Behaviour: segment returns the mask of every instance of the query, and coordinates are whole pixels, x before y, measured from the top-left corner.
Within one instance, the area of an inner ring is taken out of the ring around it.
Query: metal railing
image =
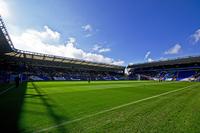
[[[15,50],[14,46],[9,35],[4,22],[3,21],[2,17],[1,16],[0,14],[0,28],[2,31],[9,45],[13,51]]]

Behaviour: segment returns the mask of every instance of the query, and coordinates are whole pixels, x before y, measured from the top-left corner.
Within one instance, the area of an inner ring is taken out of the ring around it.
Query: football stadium
[[[177,58],[168,59],[125,65],[119,65],[85,60],[28,51],[17,49],[10,36],[6,25],[0,15],[0,132],[7,132],[12,133],[17,132],[21,133],[32,132],[75,133],[91,133],[95,132],[102,133],[198,133],[200,129],[200,56],[185,56]]]

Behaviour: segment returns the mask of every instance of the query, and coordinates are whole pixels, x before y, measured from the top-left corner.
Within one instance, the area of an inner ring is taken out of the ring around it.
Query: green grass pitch
[[[18,88],[12,88],[6,91],[11,86],[5,85],[0,86],[0,92],[5,91],[5,93],[0,94],[0,131],[31,132],[54,132],[63,133],[70,132],[74,133],[78,132],[91,133],[95,132],[104,133],[168,133],[199,133],[200,129],[200,83],[184,82],[162,82],[162,83],[151,81],[94,81],[89,84],[85,81],[76,81],[72,82],[32,82],[24,83]]]

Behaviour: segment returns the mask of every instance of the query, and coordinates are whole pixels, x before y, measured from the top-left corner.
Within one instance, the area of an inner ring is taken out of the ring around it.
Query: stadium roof
[[[29,59],[37,61],[43,61],[52,62],[71,65],[80,65],[94,67],[99,67],[103,68],[116,69],[123,70],[126,68],[123,66],[114,65],[110,64],[94,62],[83,60],[71,58],[64,57],[52,55],[45,54],[33,52],[26,51],[15,49],[13,44],[6,29],[5,25],[0,15],[0,55],[6,57],[22,59]]]
[[[154,67],[165,66],[174,65],[185,64],[196,63],[200,63],[200,56],[188,56],[186,57],[178,58],[166,60],[152,61],[154,62],[140,63],[136,64],[128,65],[128,68],[141,68]]]

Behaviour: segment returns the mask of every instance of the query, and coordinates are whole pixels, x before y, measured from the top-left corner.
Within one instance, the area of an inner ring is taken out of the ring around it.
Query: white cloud
[[[152,62],[155,61],[151,58],[148,58],[147,61],[148,62]]]
[[[93,48],[93,51],[97,51],[99,53],[108,52],[112,50],[109,48],[104,48],[100,45],[99,44],[95,44]]]
[[[46,31],[41,33],[41,34],[44,38],[49,37],[53,39],[60,39],[60,33],[59,33],[55,31],[54,31],[47,26],[44,26],[45,30]]]
[[[103,56],[103,55],[89,52],[85,52],[85,51],[81,49],[76,47],[76,39],[72,37],[68,38],[68,40],[66,44],[64,45],[57,43],[60,39],[60,33],[54,31],[47,26],[44,26],[44,30],[43,31],[39,31],[34,29],[28,29],[24,32],[22,34],[16,35],[12,35],[11,33],[11,40],[12,38],[14,44],[17,49],[25,50],[42,53],[61,56],[72,58],[82,59],[84,60],[98,62],[112,64],[119,65],[123,65],[124,63],[124,61],[118,60],[117,61],[111,58]],[[53,41],[53,45],[52,43]]]
[[[68,43],[67,44],[71,43],[74,44],[76,43],[76,39],[73,37],[69,37],[68,39]]]
[[[200,29],[198,29],[198,31],[197,29],[193,35],[191,35],[192,43],[195,44],[199,42],[200,42]]]
[[[102,46],[98,45],[100,44],[95,44],[93,48],[94,51],[98,51]]]
[[[101,48],[101,50],[100,48],[98,52],[100,53],[112,51],[111,50],[110,48]]]
[[[90,34],[86,34],[85,37],[91,37],[93,35],[89,33]]]
[[[163,61],[168,60],[168,58],[162,57],[160,57],[160,60]]]
[[[151,51],[148,51],[145,55],[144,60],[148,61],[146,62],[150,62],[155,61],[149,56],[151,55]]]
[[[82,28],[83,30],[86,34],[83,36],[87,38],[93,36],[93,32],[92,34],[93,30],[93,27],[89,24],[85,24],[87,25],[83,25]]]
[[[178,54],[180,52],[181,48],[182,48],[180,44],[176,43],[178,44],[176,44],[171,48],[168,50],[163,53],[165,54]]]
[[[0,15],[4,16],[2,17],[7,17],[7,19],[10,15],[10,13],[8,5],[6,2],[6,0],[0,0]]]
[[[47,26],[44,26],[44,29],[46,30],[42,31],[37,31],[33,29],[29,29],[26,31],[28,34],[44,40],[50,39],[53,40],[59,40],[60,38],[60,33],[59,33],[55,31],[54,31]],[[25,33],[24,35],[26,35]]]
[[[85,24],[87,25],[82,26],[83,30],[87,32],[91,32],[93,29],[91,25],[89,24]]]
[[[146,59],[150,56],[151,52],[149,50],[145,55],[145,59]]]

